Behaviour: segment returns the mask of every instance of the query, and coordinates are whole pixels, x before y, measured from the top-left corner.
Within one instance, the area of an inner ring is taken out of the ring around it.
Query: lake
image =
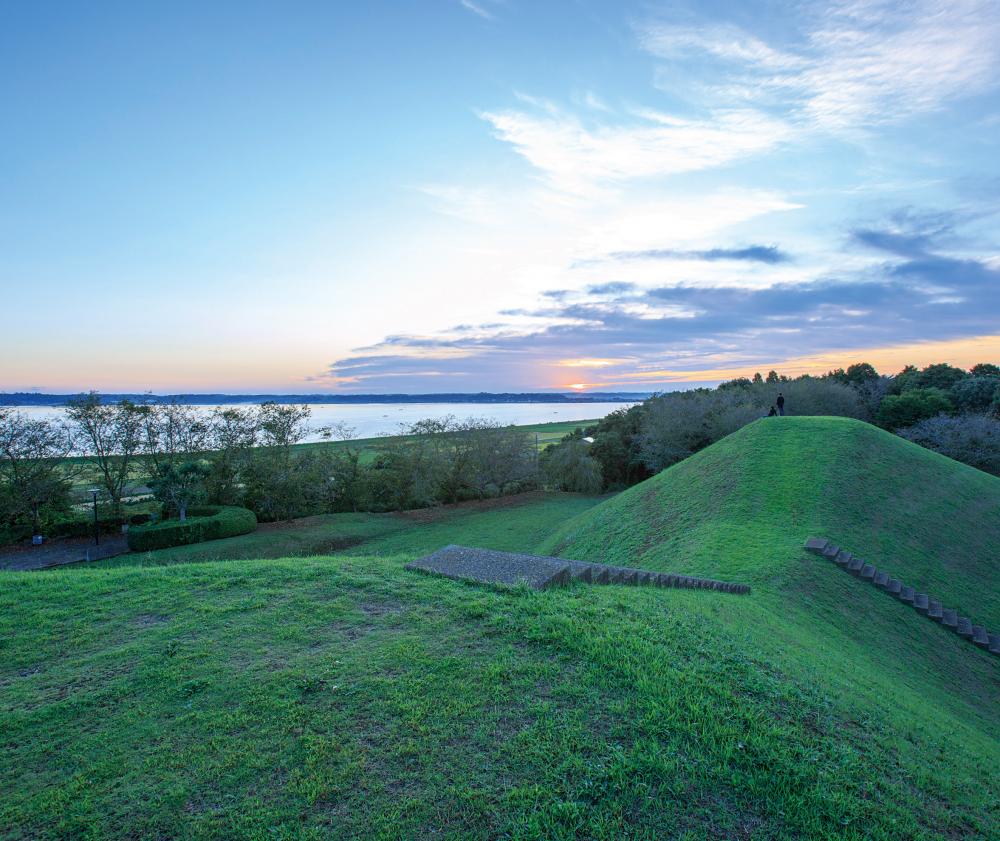
[[[603,417],[613,411],[627,407],[634,404],[619,402],[598,402],[574,404],[544,403],[425,403],[401,404],[307,404],[312,412],[309,424],[312,430],[342,422],[355,430],[356,437],[368,438],[399,433],[401,426],[407,426],[419,420],[431,418],[438,419],[451,415],[461,420],[469,418],[486,418],[505,424],[521,425],[594,419]],[[62,409],[50,407],[18,407],[14,409],[36,417],[58,418],[65,416]],[[308,436],[304,441],[309,442],[323,440],[317,433]],[[210,412],[215,406],[195,406],[198,410]],[[251,405],[247,404],[227,404],[227,408]]]

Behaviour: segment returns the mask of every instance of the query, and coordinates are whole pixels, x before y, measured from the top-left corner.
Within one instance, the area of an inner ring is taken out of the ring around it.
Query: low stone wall
[[[849,573],[873,585],[912,607],[923,615],[949,629],[992,654],[1000,656],[1000,633],[992,633],[980,625],[974,625],[969,618],[958,615],[956,610],[945,608],[940,600],[906,585],[886,572],[878,569],[824,538],[809,538],[804,545],[806,550],[829,560]]]
[[[433,573],[461,580],[509,585],[522,584],[537,589],[578,581],[597,584],[618,584],[703,589],[740,594],[750,593],[749,585],[733,583],[669,573],[659,573],[641,569],[620,567],[553,557],[502,552],[493,550],[450,545],[406,565],[406,569]]]

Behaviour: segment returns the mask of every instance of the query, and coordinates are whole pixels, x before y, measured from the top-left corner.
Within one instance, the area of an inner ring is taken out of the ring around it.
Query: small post
[[[94,531],[95,545],[99,545],[100,537],[97,501],[98,489],[96,488],[91,488],[90,492],[92,495],[93,513],[94,521]]]

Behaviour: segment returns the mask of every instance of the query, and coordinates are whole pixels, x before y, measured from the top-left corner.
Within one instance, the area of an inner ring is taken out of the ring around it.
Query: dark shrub
[[[935,387],[925,389],[911,389],[899,395],[890,395],[884,399],[877,415],[877,423],[885,429],[894,431],[914,424],[942,413],[950,413],[954,408],[946,393]]]
[[[186,521],[170,520],[133,527],[128,531],[128,546],[133,551],[149,551],[251,533],[257,528],[257,521],[253,512],[247,509],[233,506],[193,508]]]
[[[988,376],[978,376],[964,379],[955,383],[950,392],[950,396],[959,411],[973,413],[982,413],[988,411],[995,395],[1000,391],[1000,378]]]
[[[957,417],[940,416],[924,420],[899,433],[902,437],[954,459],[995,475],[1000,475],[1000,420],[984,415],[966,415]]]

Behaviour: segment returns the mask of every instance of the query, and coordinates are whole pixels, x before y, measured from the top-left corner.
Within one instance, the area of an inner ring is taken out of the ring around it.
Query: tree
[[[211,462],[212,470],[206,481],[209,502],[222,505],[234,505],[242,502],[243,492],[242,475],[252,460],[254,449],[258,441],[259,423],[258,414],[255,408],[239,408],[231,407],[224,409],[216,408],[209,421],[209,446],[213,452]]]
[[[879,375],[874,366],[866,362],[861,362],[850,365],[845,373],[845,381],[852,385],[859,386],[869,381],[878,380]]]
[[[91,392],[68,402],[67,415],[76,426],[85,451],[98,473],[99,479],[110,499],[115,515],[120,517],[122,497],[127,484],[135,469],[137,459],[143,449],[145,422],[151,408],[126,400],[113,404],[104,404],[99,393]]]
[[[0,411],[0,487],[4,504],[4,518],[11,524],[27,518],[31,522],[33,533],[40,534],[47,515],[65,512],[69,506],[70,477],[63,462],[73,449],[73,434],[66,425],[45,419],[34,419],[24,413]]]
[[[989,363],[980,363],[973,366],[970,370],[970,375],[974,377],[995,377],[1000,378],[1000,366]]]
[[[768,384],[777,384],[780,380],[779,376],[776,371],[772,369],[769,371],[765,381]]]
[[[761,385],[764,381],[762,376],[760,372],[756,372],[751,380],[754,385]]]
[[[1000,475],[1000,420],[981,414],[970,414],[957,417],[939,416],[923,420],[899,432],[902,437],[954,459],[995,475]]]
[[[946,363],[939,363],[926,366],[921,372],[917,380],[917,388],[936,388],[945,391],[970,375],[966,371]]]
[[[211,465],[205,458],[185,462],[163,461],[158,465],[156,477],[150,480],[150,484],[156,496],[164,505],[167,510],[177,512],[180,521],[185,521],[189,507],[204,499],[206,494],[205,480],[211,473]]]
[[[910,389],[899,395],[890,395],[884,399],[876,417],[877,423],[884,428],[893,431],[910,426],[922,420],[933,417],[939,414],[951,412],[954,408],[946,393],[936,387],[926,389]]]
[[[543,453],[541,459],[542,470],[548,484],[558,490],[581,493],[598,493],[603,485],[600,463],[589,455],[589,445],[581,440],[571,440],[559,446],[549,446]]]
[[[985,376],[971,376],[955,383],[949,393],[958,410],[963,412],[980,413],[988,411],[995,395],[1000,391],[1000,378]]]

